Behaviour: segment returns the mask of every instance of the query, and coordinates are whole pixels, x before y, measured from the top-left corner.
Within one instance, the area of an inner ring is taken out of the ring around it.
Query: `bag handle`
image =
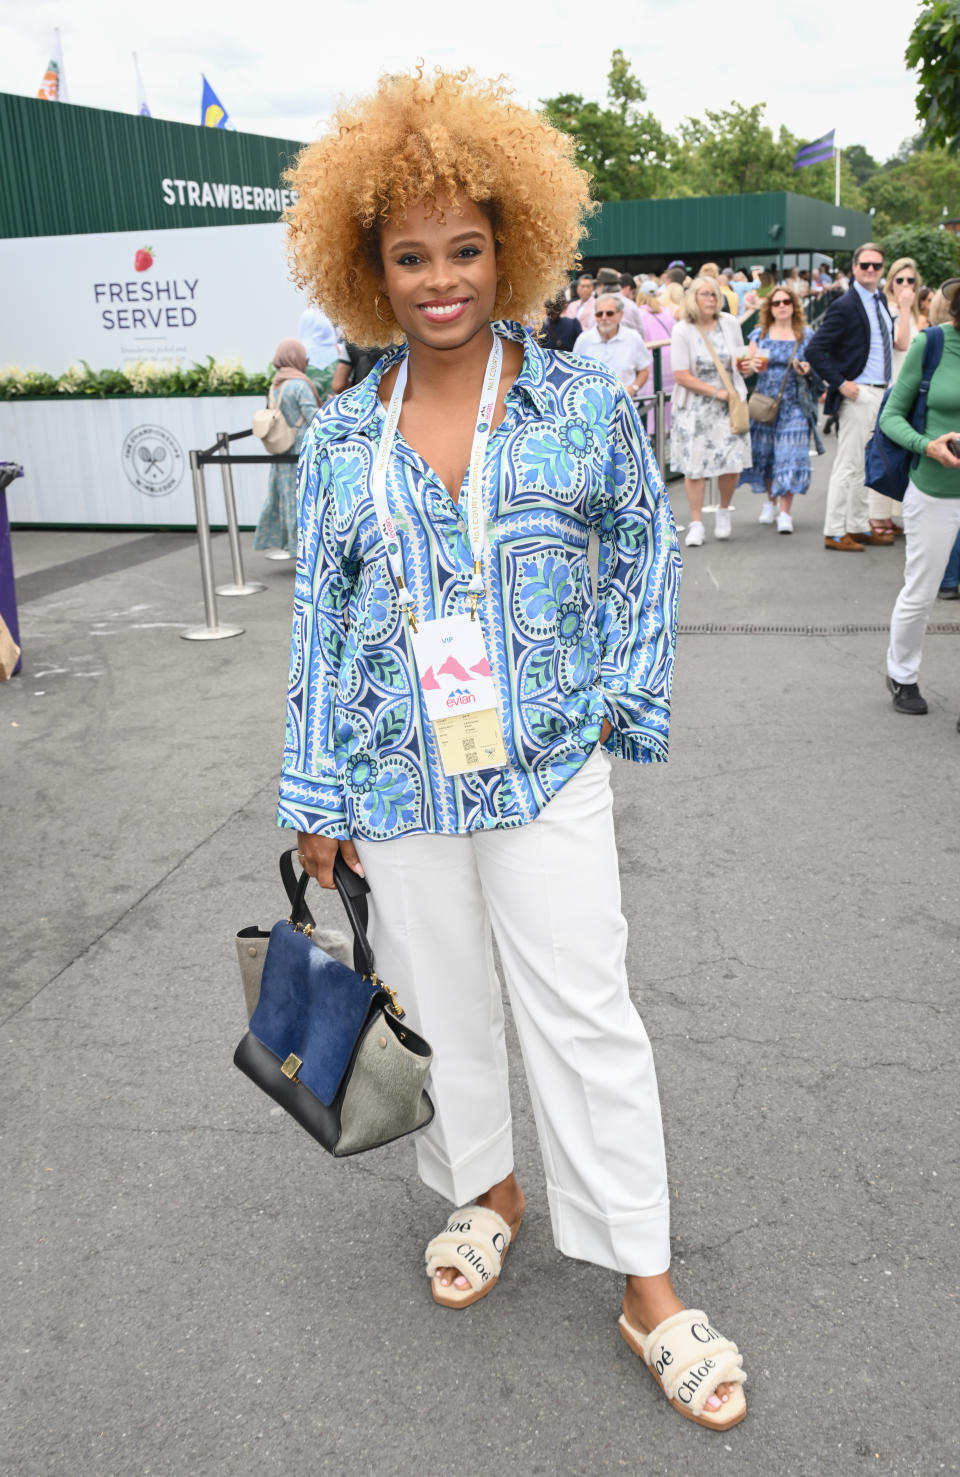
[[[741,398],[728,377],[717,354],[702,328],[697,324],[698,329],[713,359],[722,381],[731,398]]]
[[[279,398],[274,401],[273,394],[273,388],[271,384],[268,394],[268,404],[270,408],[278,410],[285,421],[280,403],[283,395],[283,389],[281,389]],[[300,426],[306,423],[306,417],[301,407],[299,411],[299,418],[296,424],[292,429],[296,432]]]
[[[377,976],[374,952],[367,936],[368,916],[367,895],[370,891],[369,884],[349,867],[338,848],[333,868],[333,879],[354,935],[354,967],[356,972],[369,979],[390,996],[394,1013],[399,1018],[403,1018],[404,1012],[391,988]],[[315,921],[305,902],[305,895],[311,875],[304,870],[297,880],[293,863],[298,848],[292,847],[282,853],[280,859],[280,872],[291,906],[290,923],[306,932],[315,928]]]
[[[788,362],[781,384],[780,389],[776,398],[776,406],[779,407],[785,388],[786,383],[791,370],[796,362],[796,356],[794,353]]]

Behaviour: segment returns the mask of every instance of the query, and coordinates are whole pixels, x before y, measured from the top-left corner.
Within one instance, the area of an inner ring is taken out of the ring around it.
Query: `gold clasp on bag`
[[[298,1081],[297,1074],[302,1065],[302,1059],[292,1052],[281,1066],[281,1073],[290,1080],[295,1082]]]
[[[375,989],[381,989],[385,991],[390,998],[393,1012],[397,1019],[403,1019],[406,1013],[399,1002],[395,991],[381,979],[380,980],[375,971],[369,979]]]

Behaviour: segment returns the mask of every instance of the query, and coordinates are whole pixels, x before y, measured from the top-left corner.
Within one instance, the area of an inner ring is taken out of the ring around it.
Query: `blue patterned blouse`
[[[619,382],[598,362],[543,349],[516,323],[496,323],[497,334],[524,344],[523,368],[506,396],[506,417],[489,438],[483,476],[487,515],[486,591],[478,610],[496,683],[508,762],[505,768],[446,778],[425,712],[371,495],[370,475],[385,416],[377,395],[381,377],[407,350],[395,349],[358,385],[335,397],[314,420],[299,461],[299,543],[279,824],[305,832],[377,840],[419,833],[453,834],[524,825],[576,774],[598,742],[604,717],[612,722],[608,751],[641,762],[666,759],[680,561],[670,506],[647,439]],[[398,434],[388,473],[388,498],[401,533],[405,576],[422,621],[467,611],[471,563],[465,517],[431,468]],[[599,591],[594,599],[586,552],[591,529],[599,535]]]

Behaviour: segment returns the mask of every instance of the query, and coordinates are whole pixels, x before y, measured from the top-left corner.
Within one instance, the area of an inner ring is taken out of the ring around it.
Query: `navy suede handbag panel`
[[[249,1023],[255,1037],[283,1061],[292,1051],[303,1061],[298,1073],[300,1080],[327,1106],[331,1105],[338,1092],[366,1018],[374,1002],[382,1002],[382,994],[372,984],[316,946],[286,921],[280,921],[272,928],[264,968],[259,1003]]]

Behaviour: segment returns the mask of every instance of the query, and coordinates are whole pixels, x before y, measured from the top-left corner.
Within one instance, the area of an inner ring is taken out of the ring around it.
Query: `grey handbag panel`
[[[422,1092],[433,1054],[422,1056],[414,1053],[400,1041],[386,1022],[382,1012],[370,1022],[360,1047],[341,1107],[341,1135],[334,1152],[337,1157],[350,1154],[411,1132],[429,1122],[433,1115],[432,1105]]]

